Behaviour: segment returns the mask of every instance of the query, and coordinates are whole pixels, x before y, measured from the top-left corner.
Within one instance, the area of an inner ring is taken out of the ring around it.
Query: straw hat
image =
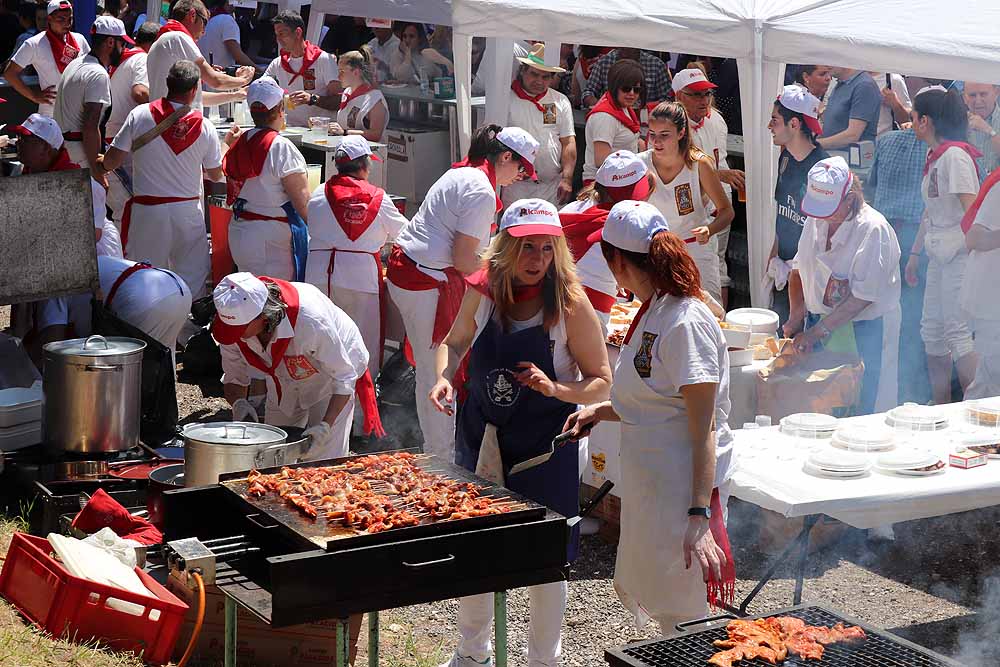
[[[521,63],[544,72],[555,73],[563,73],[567,71],[564,68],[556,66],[550,66],[545,64],[544,53],[545,47],[544,43],[535,43],[527,56],[515,58]]]

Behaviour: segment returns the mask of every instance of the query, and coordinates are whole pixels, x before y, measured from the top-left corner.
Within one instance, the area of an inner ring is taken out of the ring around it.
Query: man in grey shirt
[[[875,140],[877,131],[882,99],[878,86],[868,72],[840,67],[831,67],[832,72],[839,82],[830,97],[822,117],[824,135],[816,142],[826,150],[840,149],[858,141]]]

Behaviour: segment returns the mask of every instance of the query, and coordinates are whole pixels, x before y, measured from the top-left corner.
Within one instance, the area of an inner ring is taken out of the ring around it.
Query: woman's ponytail
[[[502,131],[503,127],[496,124],[490,124],[479,127],[472,136],[468,153],[468,160],[470,164],[477,164],[484,161],[494,162],[503,152],[511,150],[497,139],[497,134]]]
[[[968,134],[968,110],[961,94],[954,90],[946,91],[938,89],[931,89],[918,93],[914,100],[914,110],[918,115],[929,117],[934,125],[935,134],[939,140],[966,141]]]

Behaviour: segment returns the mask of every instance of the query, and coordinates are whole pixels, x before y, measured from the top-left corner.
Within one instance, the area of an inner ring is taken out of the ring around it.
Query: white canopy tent
[[[842,66],[946,78],[960,77],[987,82],[1000,82],[1000,44],[995,35],[1000,22],[1000,3],[974,0],[708,0],[452,0],[452,23],[456,33],[523,39],[544,39],[546,35],[557,35],[563,41],[580,44],[619,45],[737,58],[740,76],[748,195],[747,199],[751,294],[754,304],[764,304],[769,296],[760,285],[773,239],[774,213],[775,152],[766,126],[788,62],[836,64]],[[510,94],[503,92],[505,106]]]

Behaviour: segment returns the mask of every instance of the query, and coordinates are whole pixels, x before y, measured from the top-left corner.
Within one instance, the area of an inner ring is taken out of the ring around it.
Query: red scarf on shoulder
[[[124,50],[118,64],[109,68],[109,76],[113,76],[116,71],[130,58],[139,54],[146,53],[142,48],[129,48]]]
[[[973,225],[983,202],[989,192],[992,188],[1000,179],[1000,169],[995,169],[987,178],[983,183],[976,198],[973,203],[965,213],[961,222],[961,228],[963,232],[967,234]]]
[[[605,113],[610,115],[621,123],[633,133],[638,134],[640,130],[640,121],[637,112],[633,109],[623,109],[613,100],[610,91],[604,94],[598,102],[587,114],[587,120],[593,115],[599,113]]]
[[[539,102],[541,98],[543,98],[548,91],[547,90],[538,95],[533,96],[525,90],[521,84],[520,80],[516,79],[511,83],[511,89],[519,99],[532,102],[539,111],[544,113],[544,107]]]
[[[239,195],[245,181],[260,175],[272,143],[279,134],[276,130],[269,128],[264,128],[251,134],[249,131],[242,134],[223,157],[222,168],[227,178],[227,204],[231,205]]]
[[[185,26],[175,19],[170,19],[162,26],[160,28],[157,35],[158,38],[170,32],[181,32],[185,34],[193,40],[194,38]]]
[[[342,94],[339,109],[345,109],[352,100],[365,94],[374,88],[370,85],[366,83],[351,90],[349,94],[346,91]]]
[[[62,36],[57,35],[49,29],[46,29],[45,33],[51,49],[52,55],[59,72],[62,73],[68,64],[74,60],[80,53],[80,49],[76,40],[71,31],[68,31]]]
[[[281,68],[287,72],[293,75],[287,84],[291,86],[299,76],[303,76],[308,69],[320,58],[323,52],[321,48],[313,44],[306,40],[304,43],[304,53],[300,70],[296,71],[291,67],[290,60],[292,56],[290,52],[285,50],[281,50],[279,59]]]
[[[173,125],[164,132],[160,136],[169,146],[176,156],[191,146],[200,137],[203,117],[200,111],[192,110],[186,115],[177,120]],[[165,98],[160,98],[149,103],[152,118],[157,125],[174,112],[174,106]]]
[[[567,243],[573,255],[575,261],[579,261],[599,239],[593,237],[594,233],[602,229],[610,211],[611,203],[601,205],[594,205],[580,213],[572,213],[560,212],[559,216]]]
[[[385,193],[382,189],[365,181],[342,175],[336,175],[327,181],[325,188],[325,196],[337,222],[350,240],[355,241],[366,232],[377,216]]]
[[[44,173],[71,170],[80,168],[80,166],[71,160],[64,145],[59,150],[52,164]],[[28,167],[24,167],[22,174],[29,174],[34,173]]]
[[[283,360],[291,339],[287,338],[276,339],[271,342],[271,363],[268,364],[250,348],[244,340],[241,338],[237,340],[237,345],[246,361],[253,367],[271,377],[275,385],[278,402],[280,403],[282,395],[282,388],[275,371]],[[278,286],[282,300],[286,305],[286,316],[293,330],[296,324],[299,308],[299,297],[297,289],[289,282],[260,275],[261,282],[274,284]]]
[[[949,148],[954,147],[960,148],[964,151],[974,160],[984,155],[980,151],[970,144],[962,141],[947,141],[941,143],[935,148],[929,152],[923,170],[923,174],[926,175],[931,167]],[[978,163],[976,166],[978,176]]]

